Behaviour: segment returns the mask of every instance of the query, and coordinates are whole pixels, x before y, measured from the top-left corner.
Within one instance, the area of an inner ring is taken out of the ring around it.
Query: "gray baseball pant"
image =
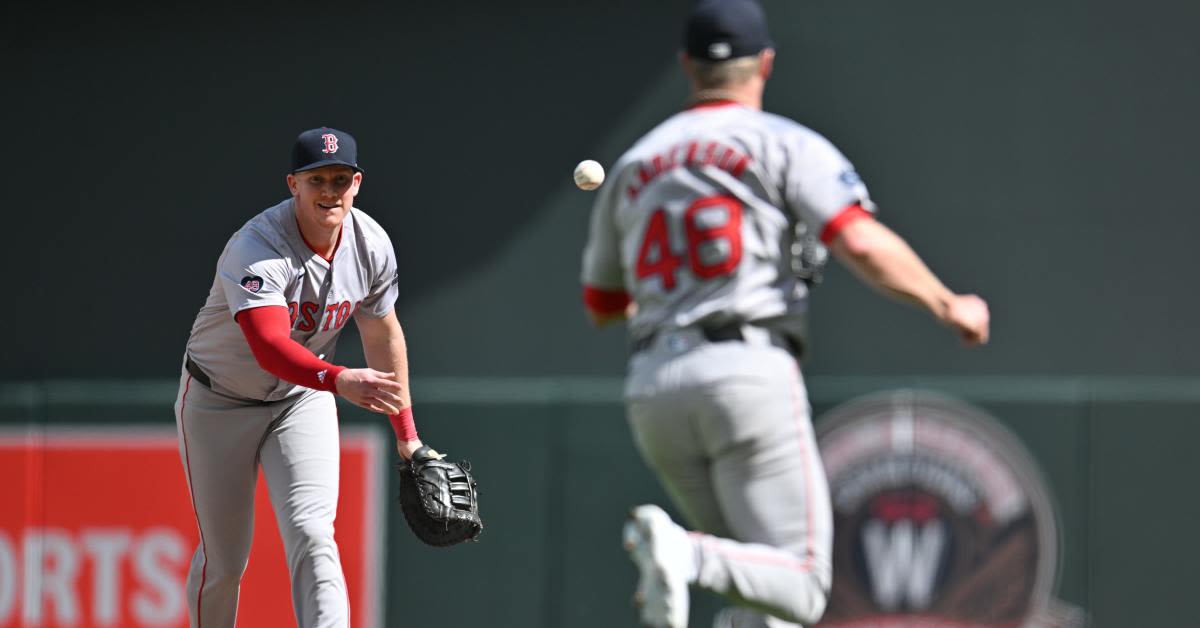
[[[278,402],[263,403],[234,399],[213,391],[183,372],[175,407],[181,454],[201,538],[190,565],[186,588],[191,628],[234,628],[241,580],[247,563],[253,535],[255,489],[259,467],[263,470],[286,554],[295,614],[300,628],[344,628],[350,624],[347,589],[333,533],[338,495],[340,445],[335,401],[330,393],[311,390]]]
[[[811,425],[810,410],[799,367],[792,355],[764,339],[710,343],[686,331],[670,333],[631,359],[626,394],[628,417],[638,448],[684,516],[697,531],[690,535],[697,551],[699,574],[695,584],[760,613],[737,612],[738,626],[768,626],[775,628],[817,622],[824,611],[831,582],[832,514],[827,483]]]

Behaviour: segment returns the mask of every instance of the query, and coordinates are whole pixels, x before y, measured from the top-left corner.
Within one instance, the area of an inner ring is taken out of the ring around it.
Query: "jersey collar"
[[[703,100],[692,103],[685,107],[685,110],[691,110],[717,108],[721,108],[731,106],[740,106],[740,103],[731,99],[713,99],[709,100]]]
[[[300,238],[312,253],[331,264],[339,248],[346,229],[345,219],[339,229],[337,240],[331,254],[327,257],[320,254],[304,236],[302,231],[299,227],[298,218],[297,221],[297,231]]]
[[[286,204],[286,217],[281,217],[281,228],[287,233],[290,240],[290,245],[297,256],[304,260],[305,252],[315,259],[320,260],[331,266],[341,248],[342,243],[349,238],[353,241],[353,234],[347,236],[347,229],[352,228],[354,207],[349,211],[342,223],[337,242],[330,257],[326,258],[317,253],[304,236],[300,228],[298,219],[295,215],[294,199],[287,199]]]

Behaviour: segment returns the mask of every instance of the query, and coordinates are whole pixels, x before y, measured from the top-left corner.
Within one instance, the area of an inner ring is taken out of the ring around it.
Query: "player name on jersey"
[[[645,162],[639,171],[639,182],[629,186],[626,192],[630,198],[636,198],[643,187],[665,172],[677,167],[711,165],[728,172],[734,177],[740,177],[750,162],[750,158],[731,146],[717,141],[693,141],[673,146],[663,153],[655,155]]]

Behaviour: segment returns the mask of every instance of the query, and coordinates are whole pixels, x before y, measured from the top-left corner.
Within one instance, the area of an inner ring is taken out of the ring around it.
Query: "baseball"
[[[598,188],[602,183],[605,177],[605,173],[603,167],[597,162],[593,160],[584,160],[577,165],[574,171],[574,179],[575,183],[580,189],[589,191]]]

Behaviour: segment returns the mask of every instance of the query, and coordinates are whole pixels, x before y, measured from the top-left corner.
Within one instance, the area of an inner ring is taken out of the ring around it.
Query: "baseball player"
[[[863,280],[886,294],[917,305],[960,334],[969,345],[987,342],[990,315],[982,298],[952,293],[931,273],[905,241],[874,218],[875,208],[851,163],[825,138],[793,121],[761,111],[763,91],[775,58],[761,8],[752,0],[700,0],[686,18],[681,65],[691,85],[691,105],[650,131],[617,161],[594,203],[583,263],[584,302],[594,323],[628,319],[632,351],[625,391],[629,423],[640,452],[695,531],[689,534],[654,504],[635,507],[624,530],[624,542],[641,574],[636,597],[644,625],[678,628],[687,624],[690,585],[724,595],[734,605],[717,616],[717,626],[793,626],[818,622],[825,608],[831,580],[832,517],[828,491],[810,420],[810,410],[798,361],[803,345],[809,286],[795,266],[800,233],[813,234]]]
[[[188,617],[193,628],[234,628],[241,579],[252,541],[255,486],[259,467],[263,470],[285,548],[296,618],[302,628],[349,626],[347,590],[333,533],[338,494],[339,438],[335,393],[363,408],[391,416],[400,455],[408,460],[422,445],[412,420],[405,340],[393,308],[397,295],[397,263],[388,235],[374,220],[352,205],[363,180],[352,135],[327,127],[302,132],[295,141],[287,184],[292,197],[256,215],[231,237],[218,261],[213,286],[194,323],[187,345],[175,409],[182,459],[200,535],[187,580]],[[336,339],[352,317],[358,328],[369,368],[351,369],[333,363]]]

